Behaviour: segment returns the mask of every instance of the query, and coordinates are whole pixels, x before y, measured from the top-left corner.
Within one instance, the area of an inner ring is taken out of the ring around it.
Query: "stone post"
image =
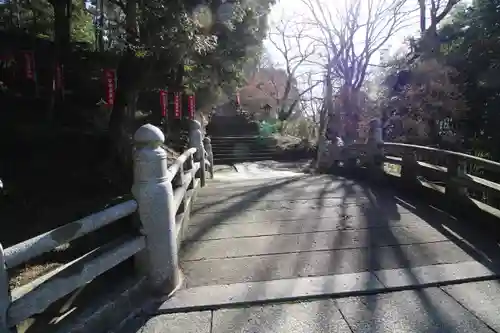
[[[370,176],[374,177],[377,181],[381,179],[384,174],[384,156],[383,147],[382,132],[381,121],[378,119],[372,119],[369,124],[369,134],[368,138],[366,142],[366,148],[367,162],[370,172]]]
[[[201,126],[199,122],[195,120],[191,120],[190,132],[189,135],[190,147],[193,147],[197,149],[196,153],[194,154],[195,162],[200,162],[200,167],[196,176],[200,178],[200,182],[202,187],[204,187],[206,182],[205,167],[204,158],[203,136],[202,135]]]
[[[4,251],[2,246],[0,242],[0,333],[11,333],[16,331],[9,328],[7,320],[8,316],[8,310],[10,306],[11,299],[9,287],[9,281],[8,277],[7,268],[5,264]]]
[[[178,261],[175,215],[173,199],[174,199],[172,185],[168,177],[167,160],[167,153],[161,146],[165,139],[161,130],[150,123],[139,128],[134,135],[135,146],[134,159],[134,183],[131,191],[138,203],[138,210],[143,233],[146,238],[146,248],[144,252],[139,254],[136,261],[139,269],[147,275],[153,289],[169,293],[174,292],[181,282]]]
[[[448,155],[446,163],[447,167],[445,195],[452,211],[460,211],[460,207],[463,210],[467,210],[468,206],[470,202],[468,198],[467,188],[459,182],[459,178],[465,174],[465,166],[463,162],[461,164],[460,157],[453,155]]]
[[[405,187],[413,191],[416,188],[420,188],[420,184],[418,183],[419,165],[417,162],[416,154],[414,150],[410,148],[405,148],[403,154],[402,158],[401,173],[401,179]]]
[[[210,164],[209,168],[209,172],[212,180],[214,176],[213,153],[212,149],[211,140],[209,137],[205,137],[203,140],[205,151],[206,151],[208,160]]]

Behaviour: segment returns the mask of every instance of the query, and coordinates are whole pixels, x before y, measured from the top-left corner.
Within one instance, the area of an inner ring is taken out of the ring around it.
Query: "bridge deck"
[[[150,332],[192,333],[274,332],[278,333],[355,332],[500,332],[500,285],[496,279],[500,261],[500,253],[496,235],[484,232],[481,224],[456,220],[445,213],[415,200],[402,199],[388,190],[375,189],[356,182],[324,176],[309,176],[278,173],[281,177],[273,179],[271,172],[266,179],[237,180],[233,177],[212,183],[201,191],[192,210],[193,215],[186,231],[181,261],[186,287],[151,312],[135,318],[121,333]],[[309,296],[324,296],[318,300]]]
[[[241,181],[236,183],[221,182],[205,188],[197,199],[193,211],[194,215],[186,233],[186,241],[181,261],[187,287],[294,278],[423,266],[469,262],[479,262],[491,269],[499,268],[500,254],[496,238],[488,235],[473,221],[466,223],[456,220],[445,213],[421,203],[408,202],[386,190],[376,190],[349,180],[341,180],[326,176],[299,176],[266,180]]]

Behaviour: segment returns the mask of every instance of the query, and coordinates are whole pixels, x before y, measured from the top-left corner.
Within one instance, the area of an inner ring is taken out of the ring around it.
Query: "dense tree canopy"
[[[3,29],[27,33],[33,37],[49,39],[53,42],[49,57],[42,59],[52,76],[47,85],[55,80],[59,66],[71,65],[77,72],[85,60],[75,60],[74,52],[77,45],[93,52],[94,71],[103,68],[116,68],[116,91],[112,108],[105,109],[110,150],[109,159],[117,161],[124,166],[124,174],[130,175],[131,157],[131,135],[137,126],[137,111],[139,96],[144,92],[153,92],[159,89],[196,94],[197,112],[208,112],[221,95],[234,96],[237,89],[244,81],[244,72],[256,65],[267,30],[267,17],[274,0],[234,0],[230,1],[218,0],[99,0],[91,1],[81,0],[12,0],[0,3],[0,16]],[[48,89],[46,96],[49,101],[48,120],[56,119],[68,107],[56,91]],[[87,80],[99,88],[99,78],[88,74]]]
[[[472,6],[462,9],[453,16],[453,21],[442,29],[443,37],[449,40],[443,47],[446,63],[459,71],[457,81],[460,85],[468,105],[469,110],[460,124],[460,130],[464,137],[464,142],[468,148],[491,154],[496,158],[500,158],[500,151],[498,145],[500,138],[498,127],[500,120],[500,23],[500,0],[475,0]]]
[[[500,0],[475,0],[468,6],[463,5],[455,8],[437,31],[437,36],[440,46],[438,51],[422,49],[418,40],[412,42],[412,52],[389,65],[389,70],[385,77],[385,83],[389,89],[378,97],[380,110],[389,121],[389,139],[394,139],[444,146],[451,144],[456,149],[464,149],[470,152],[496,159],[500,158],[500,151],[496,143],[500,138],[497,128],[500,121],[500,114],[498,110],[500,106],[500,42]]]

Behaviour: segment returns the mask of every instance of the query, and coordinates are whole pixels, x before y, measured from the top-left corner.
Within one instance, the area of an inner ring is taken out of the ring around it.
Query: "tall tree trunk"
[[[10,0],[10,20],[11,26],[15,27],[16,28],[20,28],[20,12],[18,0]]]
[[[334,133],[335,136],[338,135],[338,118],[337,120],[334,113],[333,98],[333,89],[331,81],[331,61],[327,66],[327,74],[325,78],[325,98],[321,112],[320,117],[320,126],[318,136],[318,142],[316,164],[315,166],[317,170],[323,162],[321,159],[323,158],[326,147],[326,133],[327,129],[330,133]]]
[[[441,57],[441,52],[440,47],[441,47],[437,31],[436,25],[432,24],[427,30],[422,38],[421,43],[421,47],[422,55],[423,59],[436,59],[439,61]]]
[[[70,51],[71,33],[71,24],[72,4],[71,0],[52,0],[51,3],[54,10],[54,48],[51,66],[51,75],[52,80],[51,85],[55,82],[56,78],[57,66],[62,66],[66,63],[68,55]],[[53,122],[56,115],[58,103],[60,100],[60,92],[55,89],[50,89],[49,106],[49,116],[48,118],[49,122]]]
[[[419,0],[420,18],[420,34],[422,37],[425,33],[426,29],[426,0]]]
[[[318,169],[320,165],[320,161],[321,157],[324,153],[326,146],[326,140],[325,133],[327,125],[328,117],[327,107],[326,107],[325,103],[324,103],[320,111],[319,120],[318,138],[317,145],[317,154],[315,163],[315,167],[316,171]]]
[[[97,38],[98,48],[99,52],[104,52],[104,33],[103,35],[104,27],[104,0],[97,0],[98,2],[98,12],[99,18],[98,16],[97,33]]]
[[[118,176],[117,183],[124,186],[124,188],[129,188],[131,184],[132,168],[132,135],[139,89],[136,72],[133,68],[139,68],[134,52],[129,49],[121,58],[117,70],[117,86],[113,108],[109,121],[110,153],[111,162],[115,172],[119,171],[114,175]]]
[[[112,171],[117,185],[125,190],[130,188],[132,181],[132,140],[133,122],[135,115],[141,76],[140,63],[135,56],[135,52],[131,46],[135,44],[137,36],[137,4],[136,0],[128,0],[126,6],[126,18],[127,48],[121,57],[117,70],[117,86],[114,104],[109,123],[109,143],[110,154],[109,154]]]
[[[70,44],[71,26],[71,19],[72,5],[71,0],[54,0],[51,2],[54,10],[54,40],[59,52],[62,53],[68,50]]]

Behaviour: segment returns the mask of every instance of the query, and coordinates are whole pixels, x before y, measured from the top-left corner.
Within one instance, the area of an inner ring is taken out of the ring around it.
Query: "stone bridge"
[[[371,173],[338,176],[305,174],[278,163],[262,162],[240,167],[238,171],[222,171],[198,194],[179,255],[184,287],[169,298],[151,302],[118,329],[119,333],[181,332],[186,333],[273,332],[489,332],[500,331],[500,285],[498,279],[500,256],[496,218],[479,207],[456,210],[451,207],[463,204],[455,195],[452,199],[428,185],[408,192],[409,162],[405,156],[406,173],[394,176],[394,170],[386,166],[384,178],[372,181]]]
[[[278,332],[282,333],[351,332],[500,332],[500,266],[499,225],[500,163],[456,152],[421,146],[375,141],[338,147],[328,151],[329,173],[320,175],[303,172],[304,164],[267,161],[238,164],[225,170],[215,165],[211,139],[203,136],[200,124],[193,120],[190,132],[190,148],[168,166],[162,130],[146,124],[135,133],[134,182],[131,195],[101,211],[4,249],[0,243],[0,333],[63,333],[187,333]],[[127,233],[21,286],[11,289],[8,282],[13,269],[90,233],[105,233],[109,224],[120,225],[128,216],[133,223]]]

